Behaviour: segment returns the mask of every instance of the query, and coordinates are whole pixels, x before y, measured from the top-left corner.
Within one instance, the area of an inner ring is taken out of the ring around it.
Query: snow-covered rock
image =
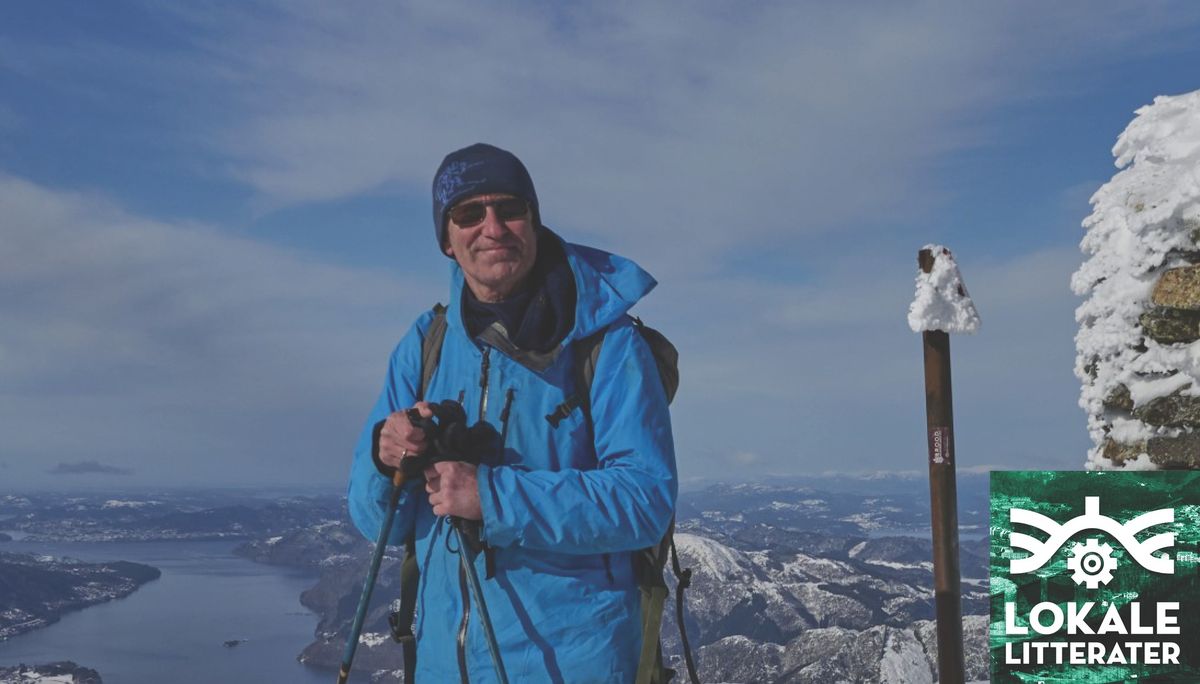
[[[1194,266],[1200,258],[1200,90],[1186,95],[1157,97],[1151,105],[1140,108],[1112,150],[1120,171],[1091,197],[1093,211],[1083,224],[1087,231],[1080,248],[1088,257],[1070,281],[1075,294],[1088,297],[1075,313],[1081,328],[1076,338],[1077,356],[1075,371],[1082,383],[1080,405],[1088,413],[1088,428],[1094,444],[1088,455],[1088,468],[1110,469],[1131,461],[1139,468],[1169,457],[1164,441],[1193,431],[1174,414],[1200,406],[1200,302],[1186,301],[1197,292]],[[1158,291],[1165,276],[1169,292]],[[1163,445],[1162,454],[1155,453],[1155,445]]]

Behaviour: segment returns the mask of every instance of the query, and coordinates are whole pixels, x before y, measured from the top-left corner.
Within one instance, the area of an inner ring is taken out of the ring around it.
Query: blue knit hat
[[[445,233],[448,210],[462,200],[472,196],[493,193],[504,193],[525,199],[530,205],[535,226],[540,225],[537,196],[530,175],[520,160],[512,153],[494,146],[483,143],[477,143],[446,155],[434,177],[432,189],[435,236],[441,249],[446,243]]]

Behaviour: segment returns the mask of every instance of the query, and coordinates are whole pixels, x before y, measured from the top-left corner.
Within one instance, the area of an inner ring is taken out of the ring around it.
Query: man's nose
[[[504,222],[498,217],[494,206],[489,205],[485,207],[486,213],[482,225],[482,232],[489,237],[496,238],[502,237],[508,230]]]

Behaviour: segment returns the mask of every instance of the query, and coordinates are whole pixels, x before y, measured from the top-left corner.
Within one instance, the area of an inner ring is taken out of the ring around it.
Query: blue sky
[[[661,286],[635,310],[681,348],[682,385],[673,412],[681,474],[685,480],[881,470],[920,471],[925,463],[921,341],[904,323],[919,247],[937,241],[954,250],[984,322],[978,335],[953,340],[957,453],[961,468],[1082,468],[1089,442],[1073,373],[1076,298],[1068,291],[1090,195],[1115,172],[1110,148],[1137,108],[1159,96],[1200,89],[1200,8],[1193,3],[743,3],[448,3],[7,3],[0,10],[0,479],[4,487],[342,484],[360,425],[377,393],[390,348],[419,312],[446,295],[446,264],[431,239],[428,181],[445,152],[482,139],[515,151],[532,171],[546,222],[569,239],[628,255],[658,277]]]

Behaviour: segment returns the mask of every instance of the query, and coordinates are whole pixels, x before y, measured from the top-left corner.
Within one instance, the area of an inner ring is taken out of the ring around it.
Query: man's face
[[[513,196],[504,194],[485,194],[471,197],[456,204],[449,212],[445,252],[458,262],[472,291],[481,301],[490,302],[501,301],[517,289],[533,267],[537,254],[537,240],[536,229],[528,205]],[[514,205],[503,200],[516,200],[524,205],[524,211],[515,217]],[[471,224],[471,213],[484,212],[482,220]],[[456,216],[464,217],[462,226],[454,221]]]

